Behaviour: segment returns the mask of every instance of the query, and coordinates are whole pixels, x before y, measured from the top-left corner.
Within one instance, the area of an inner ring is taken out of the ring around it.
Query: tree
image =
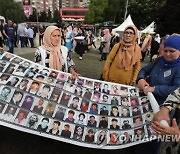
[[[108,6],[108,0],[91,0],[91,2],[89,6],[89,11],[86,13],[85,20],[86,23],[95,23],[102,22],[104,18],[103,17],[104,11]]]
[[[39,20],[41,22],[47,22],[48,21],[48,17],[45,11],[41,12],[40,11]]]
[[[22,22],[26,20],[26,15],[25,17],[23,6],[22,8],[22,3],[16,2],[13,1],[15,0],[10,0],[4,1],[6,0],[0,0],[0,15],[4,16],[7,19],[11,19],[13,21],[18,22]]]
[[[61,23],[61,19],[59,10],[56,9],[53,14],[53,21],[57,23]]]
[[[32,13],[33,14],[29,16],[29,21],[32,22],[36,22],[37,20],[37,10],[34,8],[33,7]]]
[[[52,14],[50,8],[48,10],[48,16],[47,14],[48,20],[48,22],[52,22]]]

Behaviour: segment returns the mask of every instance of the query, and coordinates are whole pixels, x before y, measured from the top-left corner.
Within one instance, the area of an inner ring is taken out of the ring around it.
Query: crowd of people
[[[101,38],[101,57],[99,61],[106,60],[103,71],[102,78],[105,81],[128,85],[138,86],[145,94],[152,92],[157,100],[158,104],[163,106],[161,110],[155,115],[154,122],[152,126],[157,133],[162,135],[163,134],[180,135],[180,130],[175,119],[172,122],[172,126],[164,126],[160,124],[160,120],[166,120],[170,123],[169,113],[175,108],[179,108],[180,84],[180,35],[176,34],[168,35],[161,39],[158,33],[151,35],[148,33],[142,36],[140,44],[137,43],[138,36],[138,32],[136,27],[132,25],[128,25],[125,29],[121,40],[117,34],[111,34],[109,29],[104,29]],[[65,30],[57,27],[58,26],[49,26],[46,28],[42,26],[40,29],[39,46],[36,50],[35,55],[35,62],[47,67],[58,70],[71,73],[73,79],[77,78],[80,72],[76,72],[75,64],[70,55],[70,51],[75,52],[79,55],[79,59],[82,60],[84,52],[88,50],[88,47],[94,44],[94,36],[91,31],[86,31],[81,27],[73,27],[70,25]],[[34,47],[34,42],[35,32],[30,26],[26,27],[26,23],[22,26],[16,28],[11,20],[8,20],[8,24],[2,28],[1,25],[0,41],[0,45],[2,48],[2,35],[5,41],[7,38],[10,53],[13,53],[13,48],[17,42],[17,35],[19,35],[21,47],[27,46],[27,40],[29,40],[31,47]],[[160,143],[156,141],[141,144],[131,147],[133,154],[139,154],[143,153],[150,154],[158,154],[159,152]],[[150,62],[145,67],[141,68],[141,62],[145,60],[145,56],[150,56]],[[22,32],[24,32],[23,26],[27,29],[26,34],[28,36],[24,36]],[[119,128],[116,126],[112,125],[115,130]]]

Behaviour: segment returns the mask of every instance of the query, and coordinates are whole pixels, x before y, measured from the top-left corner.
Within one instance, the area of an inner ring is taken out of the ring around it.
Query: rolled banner
[[[153,112],[156,113],[160,111],[160,109],[159,105],[156,100],[153,94],[151,93],[153,92],[148,92],[147,95],[148,98],[152,107]],[[165,120],[161,120],[160,123],[161,124],[164,126],[169,126],[168,122]]]
[[[159,105],[156,100],[154,96],[151,92],[148,92],[147,95],[148,98],[152,107],[154,113],[158,113],[156,112],[160,111],[160,109]]]

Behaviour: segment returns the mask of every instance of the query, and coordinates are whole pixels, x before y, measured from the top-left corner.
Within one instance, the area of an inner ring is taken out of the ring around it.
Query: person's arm
[[[103,71],[103,79],[104,81],[108,81],[108,77],[109,71],[111,64],[113,61],[115,57],[114,58],[115,54],[118,55],[116,53],[119,46],[119,43],[117,43],[117,45],[116,43],[110,52],[105,63]]]
[[[141,62],[139,61],[141,60],[137,61],[133,67],[133,75],[131,83],[131,85],[135,85],[137,78],[139,72],[141,67]]]

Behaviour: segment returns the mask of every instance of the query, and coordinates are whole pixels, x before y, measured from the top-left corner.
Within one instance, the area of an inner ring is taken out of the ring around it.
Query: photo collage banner
[[[0,125],[8,127],[25,132],[77,145],[85,147],[104,149],[119,149],[149,141],[147,139],[154,133],[150,126],[153,118],[153,114],[152,107],[148,98],[140,92],[138,88],[119,84],[101,81],[83,77],[79,77],[75,80],[71,80],[71,74],[50,69],[18,56],[2,51],[0,53]]]

